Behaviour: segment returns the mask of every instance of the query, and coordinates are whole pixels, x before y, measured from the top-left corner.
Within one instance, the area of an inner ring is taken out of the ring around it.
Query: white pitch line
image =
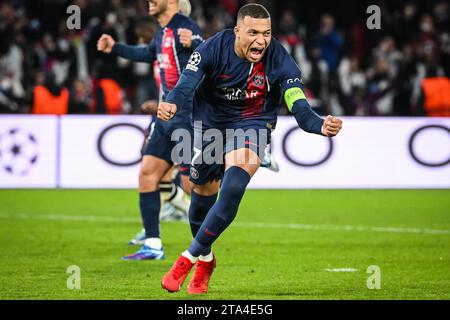
[[[16,214],[0,213],[0,218],[18,219],[25,220],[35,220],[58,221],[69,221],[92,222],[103,222],[126,223],[138,223],[139,219],[128,217],[95,216],[85,215],[79,215],[53,214],[40,214],[36,215],[22,214],[23,213]]]
[[[237,222],[231,225],[235,227],[250,228],[288,229],[328,231],[369,232],[390,233],[432,234],[439,235],[450,235],[450,230],[444,229],[418,228],[394,227],[378,227],[343,225],[330,225],[308,224],[286,223],[273,223],[251,222]],[[80,215],[52,214],[41,214],[33,215],[20,213],[14,214],[0,212],[0,219],[42,220],[53,221],[69,221],[92,222],[128,223],[139,223],[139,218],[123,217]],[[179,222],[170,222],[173,223],[181,223]],[[180,222],[184,223],[188,222]]]
[[[239,222],[233,225],[237,226],[238,225],[242,227],[269,228],[288,228],[293,229],[312,230],[335,231],[348,231],[371,232],[396,233],[403,233],[426,234],[442,234],[446,235],[450,234],[450,230],[442,229],[418,228],[392,227],[372,227],[362,226],[340,225],[324,225],[302,224],[296,224],[290,223],[286,224],[276,223],[267,223]]]
[[[325,271],[332,272],[357,272],[358,270],[359,269],[349,268],[329,268],[325,269]]]

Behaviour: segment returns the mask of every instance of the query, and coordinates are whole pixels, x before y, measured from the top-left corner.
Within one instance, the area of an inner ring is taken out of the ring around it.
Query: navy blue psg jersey
[[[117,44],[113,48],[113,52],[123,57],[136,61],[152,63],[157,59],[160,71],[162,95],[162,101],[175,86],[191,55],[198,45],[203,42],[200,29],[196,23],[188,17],[181,14],[176,14],[165,27],[159,27],[154,38],[147,47],[140,47]],[[181,28],[189,29],[193,32],[192,40],[192,44],[190,48],[183,47],[179,40],[178,31]],[[173,120],[178,123],[183,122],[190,126],[191,116],[191,111],[187,103],[186,108],[176,115]]]
[[[193,105],[193,121],[201,121],[205,128],[213,127],[221,129],[226,128],[236,128],[248,125],[255,125],[259,127],[275,128],[278,107],[280,106],[281,98],[285,91],[294,87],[301,87],[301,71],[289,54],[279,42],[273,38],[262,60],[257,63],[252,63],[245,59],[239,58],[234,49],[235,35],[233,30],[227,29],[217,34],[200,45],[191,56],[178,84],[168,95],[167,101],[177,104],[178,110],[189,109],[184,102],[196,87]]]
[[[197,24],[188,17],[181,14],[176,14],[164,28],[159,28],[155,37],[150,44],[149,50],[152,51],[158,62],[160,70],[163,95],[167,96],[168,92],[174,88],[185,66],[186,66],[190,56],[197,46],[202,42],[201,31]],[[184,48],[179,41],[178,32],[179,28],[184,28],[192,30],[193,34],[193,43],[191,48]]]
[[[156,35],[149,48],[154,54],[158,62],[160,71],[162,92],[163,101],[167,95],[175,86],[193,51],[202,41],[201,31],[197,24],[191,19],[181,14],[176,14],[164,28],[159,28]],[[179,42],[178,31],[179,28],[186,28],[192,30],[193,34],[193,43],[191,48],[186,48]],[[185,108],[174,120],[190,123],[191,110]]]

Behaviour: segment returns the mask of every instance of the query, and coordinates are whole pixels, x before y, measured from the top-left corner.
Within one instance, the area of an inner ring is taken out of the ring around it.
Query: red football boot
[[[190,294],[206,294],[208,291],[208,284],[214,269],[216,266],[216,260],[214,256],[212,262],[206,262],[198,260],[197,262],[196,269],[194,275],[189,283],[187,292]]]
[[[164,276],[162,280],[162,287],[170,292],[178,292],[181,288],[181,287],[193,266],[194,265],[190,260],[183,256],[180,256],[175,262],[171,268]]]

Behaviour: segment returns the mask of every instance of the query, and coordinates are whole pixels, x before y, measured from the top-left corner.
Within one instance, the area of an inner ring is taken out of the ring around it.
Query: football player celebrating
[[[238,11],[237,24],[234,30],[224,30],[200,45],[192,55],[176,86],[168,95],[166,101],[159,104],[158,117],[170,123],[179,112],[184,112],[185,102],[194,95],[193,110],[193,120],[202,125],[199,129],[201,133],[211,128],[218,129],[223,135],[224,144],[218,139],[203,142],[202,146],[194,146],[196,153],[191,165],[190,176],[193,186],[189,219],[192,232],[195,236],[190,245],[181,255],[162,279],[162,287],[171,292],[179,291],[191,268],[196,264],[196,270],[188,286],[188,294],[207,293],[209,280],[215,267],[215,258],[211,250],[212,244],[230,224],[236,216],[240,202],[251,178],[259,168],[265,145],[270,141],[270,134],[276,123],[278,102],[283,97],[289,109],[294,115],[299,127],[308,132],[329,137],[337,135],[342,127],[342,120],[332,116],[322,119],[311,109],[305,96],[301,72],[292,58],[279,42],[272,37],[270,13],[260,4],[247,4]],[[201,158],[201,151],[207,149],[217,149],[218,142],[223,151],[224,162],[194,161]],[[244,139],[237,139],[243,143],[235,143],[234,139],[228,140],[229,132],[244,132]],[[216,197],[219,189],[219,180],[222,180],[220,187],[220,196],[212,207],[208,210],[204,204]],[[245,135],[249,129],[264,134],[254,135]],[[194,213],[192,208],[198,208]]]

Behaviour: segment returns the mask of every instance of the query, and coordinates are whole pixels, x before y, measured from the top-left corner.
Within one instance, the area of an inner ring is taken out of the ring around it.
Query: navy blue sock
[[[193,257],[197,257],[205,252],[234,219],[237,213],[240,202],[244,194],[251,177],[246,171],[236,166],[232,166],[225,173],[222,182],[221,189],[218,201],[211,208],[197,233],[188,250]]]
[[[195,237],[202,224],[206,217],[209,211],[216,201],[217,199],[217,194],[209,196],[205,196],[199,195],[193,191],[191,193],[191,201],[189,211],[189,219],[191,230],[193,237]],[[211,252],[211,248],[209,247],[201,254],[206,255]]]
[[[142,193],[139,194],[139,201],[141,214],[144,227],[147,239],[153,237],[158,238],[160,237],[159,224],[159,216],[161,204],[160,201],[160,194],[159,189],[158,191]]]

